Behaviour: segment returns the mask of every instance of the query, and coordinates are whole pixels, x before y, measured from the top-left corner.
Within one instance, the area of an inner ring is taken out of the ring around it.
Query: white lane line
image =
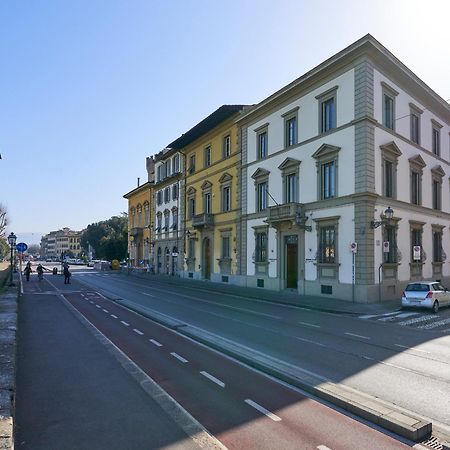
[[[145,292],[141,292],[142,295],[145,295],[151,297],[156,297],[153,295]]]
[[[398,314],[399,311],[394,311],[396,312],[392,312],[381,314],[363,315],[357,317],[360,319],[367,319],[377,317],[381,317],[394,315]]]
[[[395,346],[406,349],[411,350],[428,354],[432,353],[424,350],[423,350],[412,347],[409,347],[404,345],[398,344],[394,344]]]
[[[81,297],[85,298],[85,296],[82,292],[81,295],[80,293]]]
[[[189,361],[186,359],[174,352],[169,353],[174,357],[180,361],[184,363],[186,363]]]
[[[317,445],[317,450],[331,450],[330,448],[324,445],[319,445],[318,447]]]
[[[118,317],[112,314],[111,313],[111,317],[115,319],[118,319]]]
[[[108,313],[109,313],[109,311],[105,309],[102,309],[103,312]]]
[[[97,304],[95,305],[97,308],[101,308],[101,306]]]
[[[133,329],[134,332],[142,336],[144,333],[137,329]]]
[[[121,321],[122,324],[126,326],[129,326],[129,323],[125,322],[126,321]]]
[[[408,312],[406,313],[401,313],[397,315],[394,316],[384,317],[376,320],[383,322],[392,321],[399,319],[397,318],[401,318],[400,319],[412,316],[416,316],[419,314],[416,312]]]
[[[89,302],[92,304],[94,304],[94,302],[92,301]]]
[[[282,419],[278,416],[272,413],[257,403],[250,399],[246,399],[245,402],[257,410],[271,419],[275,421],[281,421]]]
[[[301,322],[302,321],[298,322],[298,323],[303,325],[317,328],[321,328],[322,327],[318,325],[305,322]]]
[[[327,345],[311,340],[304,338],[296,337],[296,339],[301,341],[316,345],[320,346],[321,347],[327,347]]]
[[[153,339],[149,339],[150,342],[159,347],[162,347],[162,344],[157,341]]]
[[[201,374],[218,385],[223,388],[225,387],[225,383],[223,383],[223,382],[212,375],[205,371],[201,371],[200,374]]]
[[[370,339],[370,337],[368,337],[356,334],[346,332],[345,334],[349,336],[356,337],[363,339],[371,340]]]

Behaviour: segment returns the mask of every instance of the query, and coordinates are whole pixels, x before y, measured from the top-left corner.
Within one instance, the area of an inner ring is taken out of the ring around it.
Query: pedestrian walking
[[[31,272],[32,272],[31,266],[31,262],[28,262],[24,270],[24,273],[26,277],[26,280],[29,281]]]
[[[41,281],[43,278],[43,274],[44,270],[42,265],[40,263],[37,267],[38,280]]]
[[[71,273],[69,270],[69,266],[67,262],[66,262],[63,267],[63,271],[65,279],[64,280],[64,284],[70,284],[70,281]]]

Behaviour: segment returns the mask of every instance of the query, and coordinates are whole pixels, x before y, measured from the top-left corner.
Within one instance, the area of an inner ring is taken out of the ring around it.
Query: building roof
[[[248,105],[222,105],[210,115],[201,121],[188,131],[172,142],[166,147],[170,149],[181,149],[191,143],[223,122],[231,117],[238,112],[244,109]]]
[[[148,182],[148,181],[135,188],[127,193],[123,195],[123,198],[128,199],[134,195],[146,189],[149,189],[151,184],[152,186],[153,184],[153,182]]]

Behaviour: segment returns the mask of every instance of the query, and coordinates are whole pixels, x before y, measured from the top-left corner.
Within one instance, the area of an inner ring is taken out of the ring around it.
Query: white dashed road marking
[[[125,322],[126,321],[121,321],[122,324],[126,326],[129,326],[129,323]]]
[[[111,313],[111,317],[115,319],[118,319],[118,317],[112,314]]]
[[[95,305],[97,308],[101,308],[101,306],[97,304]]]
[[[218,385],[223,388],[225,387],[225,383],[223,383],[223,382],[212,375],[205,371],[201,371],[200,374],[201,374]]]
[[[145,292],[141,292],[141,294],[151,297],[156,297],[153,295]]]
[[[275,421],[281,421],[282,419],[269,411],[257,403],[250,399],[246,399],[245,402],[257,410],[271,419]]]
[[[134,332],[140,335],[143,335],[144,333],[137,329],[133,329]]]
[[[103,312],[108,313],[109,313],[109,311],[105,309],[102,309]]]
[[[305,322],[297,322],[302,325],[318,328],[320,328],[322,327],[318,325]]]
[[[187,360],[181,356],[174,352],[169,353],[174,357],[180,361],[184,363],[186,363],[189,361]]]
[[[395,344],[395,346],[406,349],[410,349],[411,350],[428,354],[432,353],[424,350],[423,350],[412,347],[410,347],[403,345],[399,344]]]
[[[361,338],[361,339],[365,339],[369,340],[371,338],[369,337],[368,337],[356,334],[346,332],[345,334],[349,336]]]
[[[159,347],[162,347],[162,344],[157,341],[153,339],[149,339],[150,342]]]
[[[324,445],[319,445],[318,447],[317,445],[317,450],[331,450],[330,448]]]

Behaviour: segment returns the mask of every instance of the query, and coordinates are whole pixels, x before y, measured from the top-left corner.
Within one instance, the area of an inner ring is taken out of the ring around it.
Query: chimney
[[[153,182],[155,179],[155,171],[154,173],[155,167],[155,162],[153,156],[146,158],[146,167],[148,176],[148,180],[149,182]]]
[[[137,180],[137,187],[141,186],[140,185],[140,177],[138,177]]]

